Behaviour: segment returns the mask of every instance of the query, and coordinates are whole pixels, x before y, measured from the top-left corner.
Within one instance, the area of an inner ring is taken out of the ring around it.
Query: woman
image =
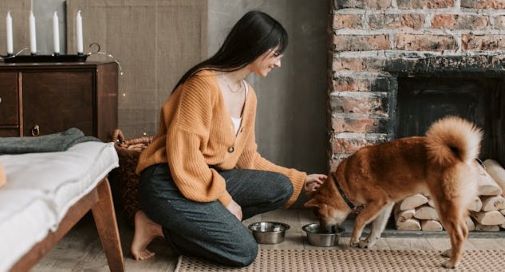
[[[141,174],[140,201],[142,209],[135,215],[135,232],[131,250],[135,259],[144,260],[155,254],[147,250],[147,246],[155,237],[164,237],[179,253],[199,257],[229,266],[245,266],[253,262],[257,254],[257,243],[240,221],[255,215],[293,204],[303,188],[307,191],[315,191],[324,181],[327,176],[318,174],[307,175],[299,171],[278,166],[264,159],[258,154],[254,131],[256,108],[256,98],[254,90],[244,79],[252,73],[265,77],[273,68],[281,66],[282,54],[287,45],[287,33],[280,23],[263,12],[251,11],[244,15],[234,26],[219,50],[214,56],[190,69],[179,81],[161,111],[160,129],[154,141],[140,156],[137,173]]]

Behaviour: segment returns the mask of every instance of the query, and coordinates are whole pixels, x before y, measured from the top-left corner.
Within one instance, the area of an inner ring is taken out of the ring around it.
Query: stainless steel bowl
[[[257,222],[249,225],[248,228],[252,231],[253,235],[258,243],[265,244],[274,244],[281,243],[285,237],[285,232],[291,227],[287,224],[278,222]]]
[[[339,240],[344,230],[343,228],[338,228],[335,226],[332,227],[331,232],[322,231],[318,223],[313,223],[305,225],[301,228],[305,231],[307,235],[308,240],[311,245],[323,247],[328,247],[338,245]]]

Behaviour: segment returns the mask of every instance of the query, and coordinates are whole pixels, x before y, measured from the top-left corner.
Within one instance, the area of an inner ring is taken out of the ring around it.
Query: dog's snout
[[[325,220],[320,219],[320,232],[325,233],[333,233],[336,227],[334,224],[329,224],[324,221]]]

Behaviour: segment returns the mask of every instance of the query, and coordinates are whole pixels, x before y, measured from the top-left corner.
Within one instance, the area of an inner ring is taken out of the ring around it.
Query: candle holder
[[[87,54],[65,55],[54,53],[56,54],[50,55],[39,55],[35,54],[27,55],[11,55],[2,56],[4,63],[43,63],[52,62],[57,63],[80,62],[86,62],[86,60],[89,55]]]

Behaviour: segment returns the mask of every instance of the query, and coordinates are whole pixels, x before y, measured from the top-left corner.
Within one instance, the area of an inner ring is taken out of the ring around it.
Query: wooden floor
[[[91,217],[87,216],[32,270],[49,272],[66,271],[109,271],[105,256],[103,252]],[[244,221],[244,225],[259,221],[279,221],[290,224],[291,228],[288,232],[284,242],[276,245],[261,245],[262,248],[319,249],[308,244],[301,229],[303,225],[317,221],[310,210],[289,209],[275,211],[254,217]],[[126,271],[174,271],[177,261],[177,255],[161,240],[154,241],[150,249],[157,253],[154,258],[146,261],[138,262],[132,260],[128,249],[131,242],[133,230],[124,220],[120,219],[119,225],[125,258]],[[394,249],[403,250],[413,249],[436,250],[446,250],[449,246],[449,238],[435,238],[431,235],[421,237],[411,238],[382,238],[372,250],[383,249]],[[466,249],[505,249],[505,239],[502,234],[500,238],[470,238],[465,245]],[[349,237],[344,237],[341,242],[344,249],[349,241]]]

